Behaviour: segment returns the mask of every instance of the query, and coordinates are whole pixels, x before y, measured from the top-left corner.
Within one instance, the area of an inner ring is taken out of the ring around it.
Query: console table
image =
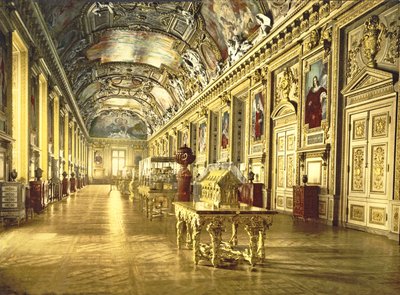
[[[140,197],[140,203],[143,209],[143,202],[146,212],[146,217],[152,220],[153,216],[154,207],[159,205],[161,211],[163,207],[167,209],[169,213],[173,213],[172,210],[172,203],[175,199],[177,193],[177,189],[163,189],[161,190],[151,189],[147,186],[138,186],[138,193]]]
[[[180,250],[184,242],[183,231],[185,225],[187,230],[186,241],[186,245],[193,250],[193,258],[195,265],[202,259],[210,260],[213,266],[217,267],[225,260],[235,261],[246,260],[253,266],[258,262],[262,262],[265,257],[265,251],[264,246],[267,230],[272,223],[273,217],[277,212],[258,207],[248,206],[224,206],[223,208],[215,209],[209,204],[202,202],[175,202],[175,215],[177,219],[177,245]],[[237,232],[239,224],[243,226],[249,237],[248,248],[243,251],[238,250],[233,247],[238,245]],[[222,234],[226,224],[232,225],[232,235],[229,243],[222,242]],[[211,239],[210,245],[201,243],[200,238],[203,227],[207,230]]]

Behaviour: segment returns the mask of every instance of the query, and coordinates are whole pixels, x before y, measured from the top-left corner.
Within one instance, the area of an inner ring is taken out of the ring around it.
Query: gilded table
[[[177,245],[180,250],[184,241],[183,230],[186,225],[186,246],[193,249],[193,260],[196,265],[201,259],[210,260],[213,266],[217,267],[225,260],[235,261],[246,260],[253,266],[258,262],[262,262],[265,258],[265,250],[264,245],[266,236],[266,232],[273,220],[273,216],[277,212],[262,208],[250,206],[228,206],[216,209],[203,202],[174,202],[175,208],[175,215],[177,219]],[[249,237],[247,248],[243,251],[234,248],[238,245],[237,234],[239,224],[243,226]],[[222,232],[224,231],[226,224],[232,225],[232,235],[229,243],[222,242]],[[201,243],[200,238],[203,227],[210,235],[210,245]]]
[[[146,211],[146,216],[152,221],[153,215],[154,207],[159,206],[161,211],[163,207],[172,213],[172,203],[175,199],[177,191],[173,189],[160,189],[162,190],[151,189],[147,186],[138,186],[138,193],[140,197],[140,202],[143,209],[143,204],[144,202],[144,207]]]

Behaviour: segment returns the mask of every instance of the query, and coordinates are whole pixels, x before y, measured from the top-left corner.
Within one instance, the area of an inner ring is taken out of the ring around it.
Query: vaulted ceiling
[[[72,87],[80,111],[90,135],[96,137],[120,137],[136,139],[145,139],[173,116],[192,96],[204,89],[220,72],[222,64],[226,66],[229,55],[227,44],[235,35],[247,40],[258,29],[257,14],[267,14],[276,21],[289,11],[292,1],[282,0],[209,0],[186,2],[174,2],[168,1],[148,2],[94,2],[82,0],[63,0],[57,1],[39,0],[38,2]]]

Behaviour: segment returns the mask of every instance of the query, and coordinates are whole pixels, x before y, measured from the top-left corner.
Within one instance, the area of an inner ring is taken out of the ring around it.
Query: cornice
[[[262,41],[254,46],[235,64],[207,86],[201,93],[191,99],[189,103],[177,112],[177,114],[149,138],[150,141],[156,138],[161,134],[166,132],[170,128],[179,121],[191,110],[205,103],[206,100],[217,97],[223,93],[237,87],[255,71],[267,65],[272,61],[289,50],[297,46],[299,42],[305,39],[310,30],[324,26],[330,21],[350,8],[358,3],[354,1],[343,1],[339,0],[329,2],[330,6],[327,13],[319,18],[318,13],[317,14],[318,21],[311,22],[305,29],[300,30],[289,39],[285,39],[285,35],[290,28],[291,35],[294,27],[299,28],[301,21],[308,21],[311,14],[315,15],[317,10],[315,9],[316,5],[320,6],[328,4],[327,3],[316,1],[305,2],[305,4],[300,4],[298,8],[287,18],[272,29],[269,35]]]

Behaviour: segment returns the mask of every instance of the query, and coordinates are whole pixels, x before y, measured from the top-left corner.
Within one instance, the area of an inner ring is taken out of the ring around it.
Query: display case
[[[261,183],[245,183],[240,187],[239,192],[240,190],[239,200],[240,202],[245,203],[251,206],[259,207],[263,207],[263,184]]]
[[[201,194],[200,201],[210,204],[216,208],[220,208],[227,204],[229,206],[236,205],[239,207],[238,189],[242,183],[238,178],[232,171],[223,169],[219,169],[210,171],[205,178],[201,182],[202,190]]]
[[[193,185],[193,200],[197,201],[201,201],[200,200],[202,193],[202,187],[201,182],[208,176],[210,172],[217,170],[227,170],[231,172],[241,183],[246,183],[246,179],[240,171],[234,164],[233,162],[226,162],[222,163],[218,163],[210,164],[203,170],[202,174],[198,175],[194,178]]]
[[[25,187],[23,184],[15,182],[0,182],[0,213],[1,219],[3,223],[12,220],[16,220],[19,225],[20,220],[25,218]]]
[[[149,157],[144,159],[139,162],[139,184],[143,186],[147,186],[151,189],[160,190],[166,190],[177,189],[177,182],[176,175],[178,166],[173,157]]]

